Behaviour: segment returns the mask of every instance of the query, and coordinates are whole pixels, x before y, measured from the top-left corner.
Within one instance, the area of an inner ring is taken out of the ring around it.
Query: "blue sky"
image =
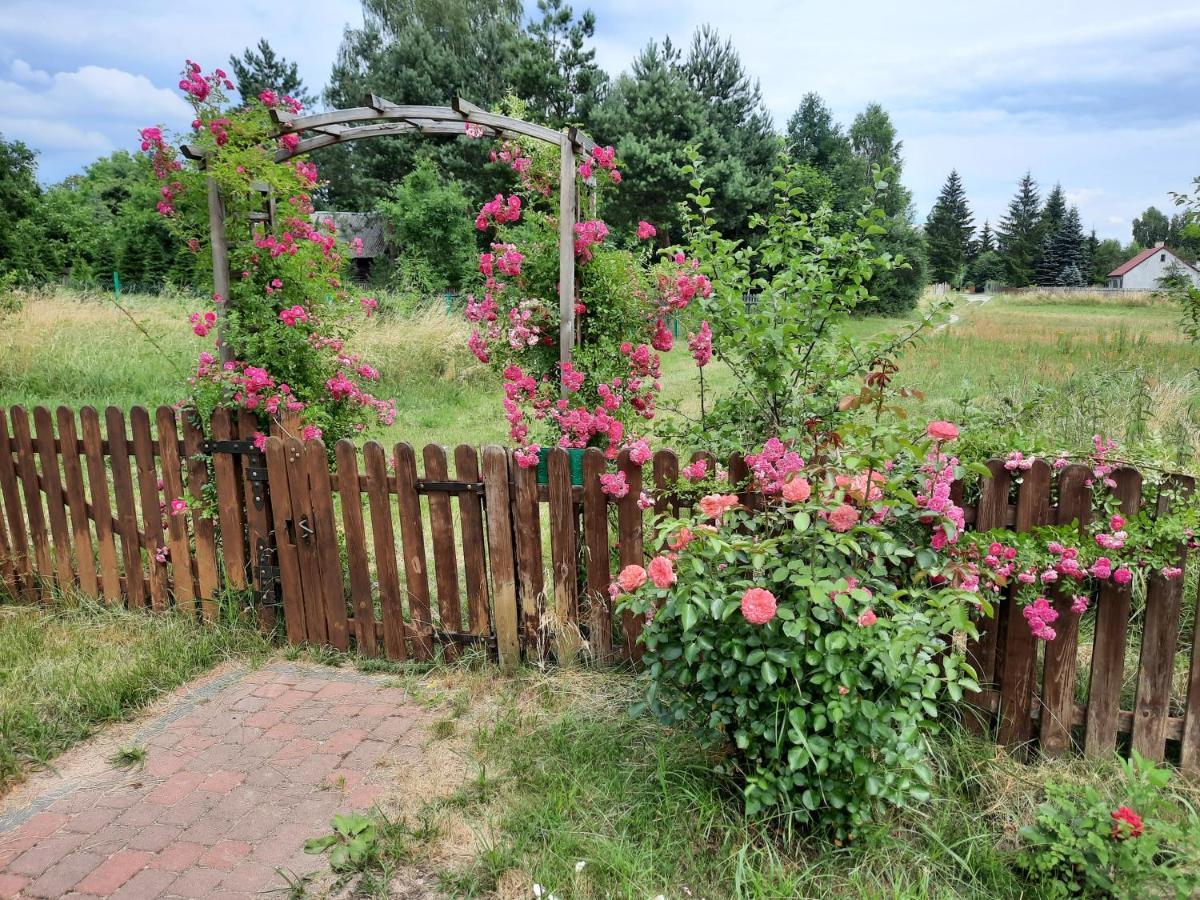
[[[806,91],[819,91],[845,122],[871,100],[884,103],[904,140],[905,174],[922,220],[950,168],[959,168],[978,221],[998,218],[1026,167],[1045,187],[1059,180],[1097,234],[1129,240],[1130,221],[1150,203],[1169,210],[1169,190],[1184,190],[1200,172],[1200,7],[1194,0],[1165,0],[1144,8],[1113,0],[971,4],[953,0],[899,4],[869,0],[838,4],[805,0],[680,0],[609,0],[591,5],[598,17],[597,49],[601,63],[613,74],[625,68],[645,41],[667,35],[684,44],[696,26],[707,22],[733,38],[751,72],[761,80],[764,97],[780,128]],[[0,131],[41,151],[41,180],[57,180],[116,148],[133,148],[137,127],[156,122],[182,128],[191,117],[174,87],[184,56],[212,68],[265,34],[280,53],[298,62],[308,86],[319,89],[326,79],[345,24],[360,21],[359,0],[244,0],[201,7],[147,0],[4,0],[0,5]],[[212,10],[208,19],[193,20],[192,9]]]

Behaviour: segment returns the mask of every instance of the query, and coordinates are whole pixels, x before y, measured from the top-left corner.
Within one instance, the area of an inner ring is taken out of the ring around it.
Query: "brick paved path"
[[[281,871],[297,875],[325,867],[323,858],[303,854],[304,840],[328,832],[333,813],[368,808],[383,792],[376,766],[384,758],[397,762],[420,760],[420,709],[398,688],[384,686],[380,678],[324,667],[274,662],[254,672],[237,671],[177,692],[177,700],[127,742],[147,748],[143,769],[116,770],[55,785],[24,808],[0,816],[0,898],[216,898],[245,897],[287,887]]]

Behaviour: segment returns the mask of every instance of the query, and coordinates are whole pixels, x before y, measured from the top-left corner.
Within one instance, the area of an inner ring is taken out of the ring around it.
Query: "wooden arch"
[[[294,149],[280,148],[274,155],[279,164],[321,148],[369,138],[410,134],[451,136],[464,135],[467,124],[479,126],[485,135],[530,137],[559,147],[559,262],[560,362],[570,362],[575,341],[575,276],[574,225],[579,221],[580,209],[576,180],[579,154],[587,154],[597,145],[589,136],[575,128],[555,129],[485,110],[459,97],[448,107],[397,104],[372,94],[363,106],[298,116],[277,108],[270,111],[276,127],[275,139],[287,134],[305,135]],[[214,293],[228,299],[230,288],[224,205],[214,178],[208,178],[208,200],[213,266]],[[203,164],[204,152],[191,144],[181,148],[184,155]],[[229,350],[221,340],[222,357],[226,359]]]

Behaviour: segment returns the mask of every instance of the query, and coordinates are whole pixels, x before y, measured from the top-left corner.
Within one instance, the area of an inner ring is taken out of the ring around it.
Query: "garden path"
[[[384,795],[387,785],[381,767],[387,764],[405,767],[421,760],[427,711],[386,678],[321,666],[275,661],[253,671],[243,668],[220,672],[181,688],[152,717],[142,722],[123,745],[145,747],[144,765],[124,770],[97,764],[85,754],[69,754],[59,771],[36,777],[18,797],[22,804],[0,806],[0,898],[232,898],[272,892],[286,897],[290,882],[326,866],[324,858],[303,853],[304,841],[329,832],[333,814],[368,808]]]

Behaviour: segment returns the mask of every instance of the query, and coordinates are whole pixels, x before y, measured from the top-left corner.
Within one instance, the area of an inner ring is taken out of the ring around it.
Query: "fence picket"
[[[1132,727],[1132,747],[1144,757],[1161,762],[1164,756],[1171,690],[1183,587],[1183,578],[1168,579],[1156,570],[1148,578]],[[1172,504],[1188,502],[1194,488],[1194,481],[1188,477],[1176,477],[1167,480],[1161,487],[1156,511],[1159,516],[1168,513]],[[1186,568],[1187,547],[1182,544],[1178,549],[1180,568]]]
[[[450,495],[442,491],[435,491],[427,494],[440,628],[459,633],[462,629],[462,621],[454,527],[452,515]],[[435,444],[427,444],[423,450],[424,474],[427,481],[449,481],[449,474],[445,448]]]
[[[98,412],[92,407],[86,406],[80,410],[80,421],[84,453],[87,467],[92,519],[95,527],[100,579],[104,597],[109,603],[119,603],[122,598],[120,575],[120,564],[114,537],[114,520],[109,493],[108,470],[105,464],[103,442]]]
[[[272,496],[272,510],[277,564],[280,572],[280,587],[282,592],[286,635],[289,643],[298,644],[305,642],[308,633],[305,615],[304,594],[295,533],[295,521],[292,509],[286,444],[281,437],[272,436],[267,439],[265,450],[269,486]],[[204,609],[207,616],[210,603],[206,602]]]
[[[17,445],[19,472],[26,504],[27,518],[34,550],[37,574],[41,583],[39,587],[44,596],[46,585],[54,578],[50,550],[50,538],[46,528],[45,513],[43,509],[35,463],[35,455],[27,413],[22,407],[13,407],[11,412],[14,436]]]
[[[0,407],[0,496],[3,500],[8,528],[9,547],[13,557],[14,590],[19,590],[29,596],[34,593],[33,562],[20,497],[18,473],[10,446],[10,436],[7,413]]]
[[[195,578],[187,525],[188,514],[167,515],[167,537],[170,550],[169,556],[176,606],[192,617],[196,614]],[[168,498],[186,498],[179,455],[179,446],[175,410],[167,406],[158,406],[155,416],[164,496]]]
[[[609,661],[613,652],[613,627],[611,601],[608,590],[612,581],[608,502],[598,477],[606,471],[606,461],[601,450],[590,447],[584,454],[584,537],[587,555],[587,620],[592,651],[600,661]]]
[[[1118,730],[1118,719],[1131,600],[1131,590],[1107,580],[1100,589],[1097,607],[1086,720],[1085,753],[1091,757],[1108,756],[1114,751]],[[1119,501],[1122,514],[1128,517],[1135,515],[1140,503],[1142,479],[1140,473],[1128,467],[1116,469],[1112,476],[1117,485],[1113,492]]]
[[[41,466],[41,490],[44,495],[53,543],[55,577],[60,588],[72,587],[75,581],[72,561],[70,529],[68,523],[64,492],[58,459],[53,422],[49,410],[39,405],[33,410],[37,448]]]
[[[630,460],[628,450],[622,450],[618,460],[618,469],[625,473],[628,492],[617,502],[618,518],[619,563],[621,567],[644,564],[643,525],[643,512],[638,504],[642,487],[642,468]],[[625,655],[636,663],[643,657],[643,646],[637,641],[645,619],[626,609],[622,617],[622,627]]]
[[[1046,755],[1060,755],[1069,745],[1075,707],[1075,689],[1079,624],[1080,616],[1071,611],[1072,600],[1071,591],[1061,588],[1053,592],[1053,605],[1060,615],[1056,621],[1057,633],[1055,640],[1046,642],[1044,651],[1042,705],[1039,727],[1039,750]],[[1091,512],[1091,491],[1086,482],[1091,478],[1091,468],[1081,464],[1072,464],[1063,469],[1058,478],[1059,497],[1057,523],[1064,526],[1078,520],[1081,535],[1086,535]]]
[[[166,546],[163,525],[164,517],[174,515],[170,507],[171,498],[164,499],[157,474],[148,412],[144,407],[136,406],[131,411],[130,418],[142,511],[142,527],[149,570],[149,582],[152,607],[157,610],[166,609],[168,602],[168,586],[166,565],[156,559],[156,553]],[[164,502],[167,510],[164,515]]]
[[[251,571],[251,580],[255,593],[261,627],[268,631],[274,628],[276,611],[274,605],[264,601],[268,586],[263,582],[259,562],[263,560],[270,545],[270,525],[269,494],[260,479],[261,473],[253,471],[265,462],[256,454],[251,456],[243,456],[241,461],[242,487],[248,558],[247,563]],[[243,409],[238,412],[236,428],[240,440],[253,442],[259,433],[257,417],[249,410]]]
[[[207,621],[215,620],[217,613],[216,598],[219,588],[219,564],[216,547],[216,524],[211,516],[205,512],[206,505],[204,489],[209,480],[208,465],[203,457],[201,447],[203,435],[195,410],[185,410],[183,417],[183,437],[186,468],[191,510],[192,526],[195,548],[195,571],[202,616]]]
[[[485,558],[485,532],[483,519],[482,494],[476,490],[459,494],[458,503],[460,517],[464,572],[468,605],[468,624],[471,634],[486,635],[490,627],[487,569]],[[459,445],[455,450],[455,471],[458,480],[477,484],[480,480],[478,457],[475,449],[466,445]]]
[[[1000,601],[995,601],[992,616],[979,618],[976,625],[980,636],[967,642],[967,660],[977,674],[982,691],[966,693],[967,703],[982,710],[977,714],[964,710],[964,721],[969,729],[979,732],[987,730],[993,701],[999,701],[995,685],[997,674],[996,663],[999,629]],[[976,516],[976,528],[983,531],[1004,526],[1007,520],[1010,475],[1000,460],[991,460],[986,464],[992,476],[981,480]]]
[[[351,598],[354,611],[354,626],[356,649],[364,655],[377,656],[378,652],[374,609],[360,490],[356,448],[352,441],[344,439],[337,442],[335,449]]]
[[[678,459],[675,453],[669,450],[660,450],[655,453],[653,463],[654,495],[654,509],[656,514],[663,515],[676,513],[677,509],[668,496],[669,490],[677,479],[679,470]]]
[[[305,466],[308,478],[309,501],[312,516],[313,542],[320,575],[317,592],[326,623],[326,640],[333,648],[342,651],[349,650],[348,618],[343,588],[341,564],[334,513],[328,457],[323,441],[318,440],[304,441]]]
[[[247,587],[247,560],[243,512],[244,508],[242,487],[237,456],[226,453],[215,453],[212,461],[217,500],[217,506],[225,573],[229,586],[241,591]],[[228,441],[234,439],[234,428],[229,410],[220,407],[214,412],[211,423],[211,434],[215,441]]]
[[[385,453],[381,445],[372,441],[364,446],[364,467],[367,479],[367,491],[383,625],[385,652],[389,659],[406,660],[409,656],[406,639],[406,629],[397,563]]]
[[[305,453],[305,443],[294,437],[285,438],[287,480],[291,507],[291,516],[295,532],[295,542],[300,574],[307,642],[320,646],[327,645],[329,641],[318,547],[319,536],[315,529],[308,470]]]
[[[522,634],[528,654],[534,650],[541,656],[541,611],[544,600],[544,581],[539,500],[536,469],[521,467],[513,462],[512,475],[515,486],[513,513],[516,542]]]
[[[96,597],[99,592],[95,557],[89,523],[80,454],[80,446],[73,411],[60,405],[56,412],[62,459],[63,477],[70,519],[77,573],[80,589],[86,595]]]
[[[413,631],[414,656],[424,661],[432,656],[432,618],[421,506],[417,486],[418,477],[414,449],[404,442],[395,446],[396,485],[409,612]]]
[[[554,631],[556,656],[560,662],[568,662],[574,659],[580,648],[580,636],[578,606],[578,580],[575,506],[572,494],[569,456],[563,448],[553,448],[548,461],[548,512],[550,527],[554,598]]]
[[[1184,716],[1180,746],[1180,768],[1192,775],[1200,772],[1200,642],[1197,638],[1196,630],[1193,626],[1192,649],[1184,712]],[[1193,600],[1193,623],[1200,621],[1200,589]]]
[[[506,672],[513,672],[519,662],[520,648],[516,585],[516,563],[514,550],[509,481],[509,454],[503,447],[491,445],[483,449],[483,476],[488,526],[488,547],[492,580],[493,613],[499,666]]]
[[[138,529],[128,442],[122,410],[109,406],[105,413],[106,429],[113,483],[113,493],[117,510],[116,523],[121,540],[125,579],[125,594],[128,605],[143,608],[146,604],[145,583],[142,566],[141,542]]]

